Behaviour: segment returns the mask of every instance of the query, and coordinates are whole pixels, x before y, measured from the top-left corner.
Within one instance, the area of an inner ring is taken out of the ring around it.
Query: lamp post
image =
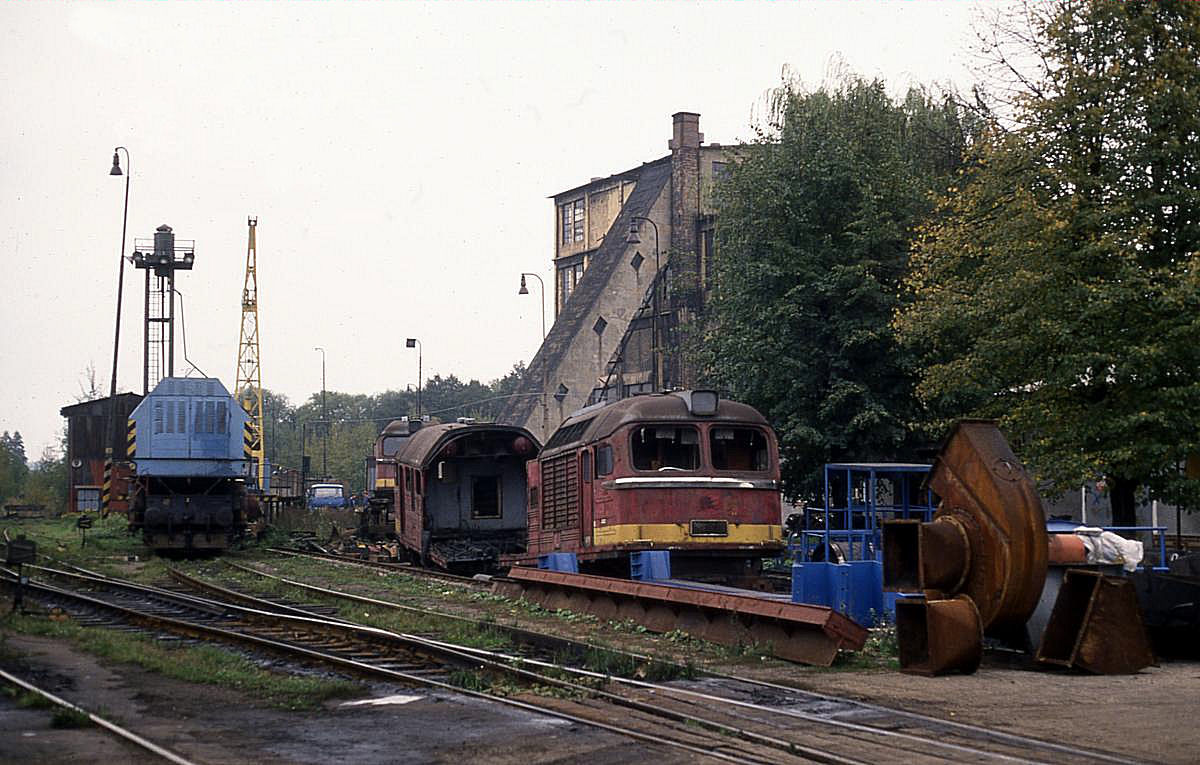
[[[663,389],[662,374],[661,351],[658,337],[659,299],[660,288],[658,282],[660,273],[659,254],[659,231],[654,221],[644,216],[632,216],[626,244],[640,244],[639,229],[639,221],[649,222],[654,231],[655,247],[655,275],[652,285],[653,292],[652,299],[652,354],[654,365],[653,373],[655,384],[655,393]]]
[[[326,399],[326,357],[325,350],[321,347],[314,347],[314,350],[319,351],[322,356],[322,419],[326,421],[323,438],[322,478],[328,478],[327,465],[327,453],[328,429]]]
[[[416,348],[418,351],[418,396],[417,400],[418,408],[418,419],[420,420],[422,416],[422,403],[421,403],[423,384],[422,355],[422,347],[420,341],[415,338],[406,338],[406,348]]]
[[[125,261],[124,253],[126,238],[129,189],[129,182],[131,175],[131,163],[128,151],[125,147],[117,147],[114,151],[110,176],[120,176],[124,174],[126,178],[118,282],[112,371],[110,389],[109,434],[111,439],[109,448],[112,454],[120,454],[120,431],[117,419],[117,374],[123,290],[123,276]],[[126,170],[123,174],[120,164],[119,151],[125,151]]]
[[[518,295],[530,294],[526,284],[526,277],[530,276],[538,280],[540,286],[542,339],[544,344],[546,336],[545,321],[545,292],[544,283],[540,276],[533,273],[523,272],[520,276],[520,285]],[[542,370],[542,381],[540,398],[542,413],[542,440],[546,440],[548,427],[548,411],[546,399],[547,373],[547,365],[543,357]]]
[[[545,292],[544,283],[540,276],[536,274],[527,272],[520,275],[520,286],[518,292],[519,295],[530,294],[525,281],[527,276],[537,279],[541,288],[541,317],[542,337],[544,342],[546,336],[545,319],[545,312],[544,308],[545,302]]]

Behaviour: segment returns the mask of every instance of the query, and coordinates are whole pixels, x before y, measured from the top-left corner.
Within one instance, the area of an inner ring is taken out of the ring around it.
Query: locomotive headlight
[[[691,395],[691,414],[698,416],[711,416],[717,413],[718,402],[719,398],[716,391],[708,390],[694,390]]]

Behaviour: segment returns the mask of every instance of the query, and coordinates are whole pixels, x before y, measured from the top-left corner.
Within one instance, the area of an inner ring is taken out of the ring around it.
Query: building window
[[[712,164],[712,176],[714,184],[724,181],[729,175],[729,167],[727,162],[718,162],[714,161]]]
[[[644,382],[640,383],[623,385],[623,398],[626,398],[638,395],[646,394],[650,394],[654,392],[654,384],[651,382]]]
[[[584,199],[579,199],[560,205],[561,227],[561,244],[567,244],[584,241]]]
[[[568,265],[564,266],[559,269],[559,280],[560,309],[565,305],[566,301],[575,289],[584,272],[584,264],[580,262],[572,265]]]
[[[76,510],[79,512],[96,511],[100,511],[100,490],[95,488],[76,488]]]

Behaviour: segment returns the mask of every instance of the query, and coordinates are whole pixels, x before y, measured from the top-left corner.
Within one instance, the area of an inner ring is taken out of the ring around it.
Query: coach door
[[[581,547],[589,547],[592,542],[594,510],[594,500],[593,481],[595,476],[593,453],[592,448],[585,448],[580,451],[578,469],[580,489],[579,493],[580,507],[580,526],[579,530]]]

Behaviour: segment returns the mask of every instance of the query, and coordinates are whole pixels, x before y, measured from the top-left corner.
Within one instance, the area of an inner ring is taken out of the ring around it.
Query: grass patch
[[[895,626],[890,623],[879,627],[871,628],[861,651],[840,651],[837,656],[831,669],[841,671],[853,671],[867,669],[883,669],[896,670],[900,668],[898,657],[899,653]]]
[[[57,729],[71,729],[88,727],[92,725],[90,717],[85,713],[74,709],[58,706],[57,707],[51,719],[51,727]]]
[[[93,627],[82,627],[70,622],[53,622],[29,616],[8,619],[5,627],[21,633],[68,640],[84,651],[115,662],[133,664],[168,677],[186,682],[218,686],[238,690],[277,708],[297,710],[314,708],[327,699],[354,696],[362,691],[359,685],[345,680],[283,674],[263,669],[250,660],[218,646],[164,644],[148,636]]]
[[[693,679],[697,676],[696,668],[690,661],[683,665],[655,660],[645,661],[625,653],[600,649],[592,649],[585,655],[583,664],[585,669],[617,677],[642,680],[650,682],[663,682],[679,679]]]
[[[47,709],[57,706],[43,695],[29,691],[20,691],[15,701],[16,705],[21,708],[36,709]]]

